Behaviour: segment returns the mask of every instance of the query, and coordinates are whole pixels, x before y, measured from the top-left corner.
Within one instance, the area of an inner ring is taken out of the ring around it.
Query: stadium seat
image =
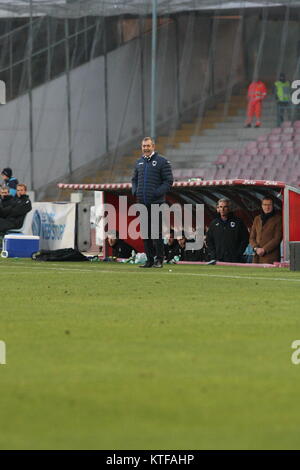
[[[218,169],[217,173],[216,171],[215,179],[227,179],[228,170],[221,168],[223,169]]]
[[[261,150],[265,148],[268,148],[268,142],[266,141],[262,141],[264,142],[259,142],[258,145],[258,149]]]
[[[228,158],[228,164],[235,164],[240,160],[241,156],[241,154],[237,154],[239,153],[235,154],[234,154],[229,157]]]
[[[271,168],[269,168],[265,169],[264,175],[263,175],[266,180],[274,180],[277,172],[277,169],[273,167]]]
[[[269,145],[269,147],[271,150],[281,148],[281,142],[270,142]]]
[[[294,144],[292,140],[285,142],[282,144],[282,148],[285,149],[289,149],[294,147]]]
[[[283,130],[283,134],[293,134],[294,130],[294,128],[292,127],[284,127]]]
[[[174,178],[179,178],[181,175],[181,169],[175,169],[174,168],[173,173]]]
[[[271,134],[272,135],[276,135],[281,134],[282,130],[280,127],[279,127],[272,129]]]
[[[219,166],[223,166],[227,163],[228,159],[228,155],[222,154],[224,155],[220,155],[215,162],[215,165]]]
[[[280,139],[280,134],[273,134],[275,135],[270,134],[268,138],[268,141],[271,142],[278,142]]]
[[[300,161],[298,167],[297,163],[300,158],[300,120],[293,124],[289,121],[285,121],[281,128],[277,127],[273,129],[270,133],[260,136],[254,141],[250,141],[241,149],[235,149],[227,148],[223,152],[217,159],[214,167],[206,170],[203,176],[207,179],[236,179],[234,178],[253,179],[282,180],[291,184],[291,180],[300,181]],[[196,169],[193,176],[197,176]],[[202,172],[198,175],[202,177]]]
[[[282,142],[286,142],[292,139],[292,136],[288,134],[282,134],[280,137],[280,141]],[[300,134],[299,137],[300,139]]]
[[[271,151],[271,152],[273,156],[280,155],[282,154],[282,150],[279,146],[279,148],[273,148]]]
[[[245,147],[245,149],[249,150],[247,149],[257,148],[257,143],[256,141],[252,141],[248,143]]]
[[[186,178],[193,177],[194,169],[182,169],[181,177]]]
[[[254,148],[247,149],[247,154],[253,156],[257,155],[259,154],[259,150],[255,147],[256,148],[252,147]]]
[[[283,148],[282,151],[282,155],[288,157],[290,157],[294,155],[294,149],[292,148]]]
[[[235,150],[230,148],[226,148],[225,150],[224,148],[223,154],[229,156],[235,153]]]
[[[259,136],[257,140],[260,144],[260,142],[266,142],[268,140],[268,136],[267,134],[265,135]]]
[[[263,169],[259,168],[257,168],[252,170],[250,175],[249,176],[250,179],[258,180],[263,179],[263,170],[265,169],[261,168]]]
[[[211,168],[206,168],[205,175],[204,174],[204,179],[208,180],[215,179],[215,176],[217,171],[215,167],[209,167]]]
[[[205,168],[200,168],[196,169],[193,169],[193,173],[192,177],[197,178],[204,178],[205,172]]]
[[[277,179],[282,181],[286,182],[290,179],[289,174],[289,170],[283,167],[284,168],[278,169],[276,169],[276,173],[275,174]]]
[[[270,155],[271,153],[271,152],[270,148],[265,148],[261,150],[261,154],[265,156]]]

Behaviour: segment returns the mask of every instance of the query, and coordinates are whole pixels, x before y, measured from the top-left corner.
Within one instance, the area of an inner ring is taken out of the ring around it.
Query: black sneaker
[[[163,265],[162,261],[158,260],[156,260],[153,265],[153,267],[158,268],[162,268],[163,266]]]
[[[151,268],[153,266],[153,262],[151,262],[147,261],[145,264],[138,266],[141,268]]]
[[[243,127],[247,128],[251,128],[252,127],[251,124],[247,124]]]

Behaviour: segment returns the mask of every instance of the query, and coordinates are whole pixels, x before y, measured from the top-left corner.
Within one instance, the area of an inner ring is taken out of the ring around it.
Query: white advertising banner
[[[36,235],[40,236],[40,249],[53,250],[64,248],[74,248],[75,242],[75,227],[76,207],[76,203],[58,203],[36,202],[32,204],[32,211],[26,215],[23,233],[27,235]]]

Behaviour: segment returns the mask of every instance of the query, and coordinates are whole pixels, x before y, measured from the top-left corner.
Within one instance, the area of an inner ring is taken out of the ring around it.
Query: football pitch
[[[300,449],[300,366],[292,363],[292,342],[300,339],[300,274],[284,269],[267,269],[189,265],[166,266],[162,269],[140,269],[136,266],[118,263],[51,263],[9,259],[0,261],[2,303],[0,317],[0,339],[6,347],[6,364],[0,365],[0,382],[1,386],[0,417],[1,422],[0,449],[247,449]]]

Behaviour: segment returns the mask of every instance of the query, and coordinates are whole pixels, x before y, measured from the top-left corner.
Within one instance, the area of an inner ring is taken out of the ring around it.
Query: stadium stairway
[[[210,179],[239,179],[274,180],[286,182],[294,186],[299,186],[300,182],[300,120],[292,122],[290,121],[285,121],[280,128],[275,127],[269,132],[260,136],[254,141],[250,142],[242,149],[227,148],[219,155],[210,171]]]
[[[240,160],[239,155],[244,154],[249,155],[249,149],[254,153],[254,147],[258,147],[259,139],[265,140],[267,135],[271,135],[276,124],[276,104],[272,96],[267,97],[263,105],[262,126],[258,128],[244,128],[246,105],[245,92],[241,95],[232,96],[230,104],[219,103],[214,109],[207,110],[202,119],[184,123],[170,135],[158,137],[156,141],[156,149],[172,162],[175,179],[195,178],[210,179],[238,178],[265,177],[270,176],[266,179],[274,179],[271,175],[279,175],[280,162],[277,158],[275,167],[267,175],[268,167],[268,159],[263,159],[263,172],[255,170],[260,164],[260,156],[259,152],[250,159],[246,157],[237,165]],[[130,154],[122,157],[112,166],[96,172],[91,176],[85,178],[80,182],[87,183],[127,182],[131,179],[134,163],[141,153],[139,147]],[[65,200],[67,195],[61,194]],[[269,153],[265,150],[265,154]]]
[[[248,134],[243,127],[245,116],[245,96],[243,95],[233,95],[229,104],[220,103],[213,109],[206,111],[202,119],[197,119],[192,122],[187,122],[182,124],[179,129],[168,135],[164,136],[159,136],[156,140],[156,149],[167,158],[171,161],[174,170],[176,175],[176,169],[188,169],[189,171],[193,168],[199,169],[206,168],[213,163],[224,147],[226,141],[226,146],[230,146],[233,141],[237,139],[237,131],[243,132],[241,138],[248,141],[263,132],[259,129],[248,129]],[[88,177],[83,180],[84,183],[119,182],[123,182],[130,181],[134,164],[136,160],[141,154],[140,148],[136,148],[130,155],[123,156],[115,163],[113,168],[105,168]]]
[[[175,179],[195,177],[211,179],[216,171],[215,161],[228,149],[240,151],[248,144],[255,141],[259,137],[270,133],[276,124],[276,105],[272,96],[267,97],[263,105],[262,127],[258,128],[244,128],[246,108],[246,92],[242,94],[231,97],[230,104],[220,103],[213,109],[206,111],[202,119],[184,123],[179,128],[169,135],[165,136],[159,136],[156,141],[156,149],[171,161]],[[122,156],[115,164],[113,168],[106,168],[84,179],[84,183],[105,182],[125,182],[131,179],[134,163],[140,155],[140,149],[136,148],[131,155]]]

